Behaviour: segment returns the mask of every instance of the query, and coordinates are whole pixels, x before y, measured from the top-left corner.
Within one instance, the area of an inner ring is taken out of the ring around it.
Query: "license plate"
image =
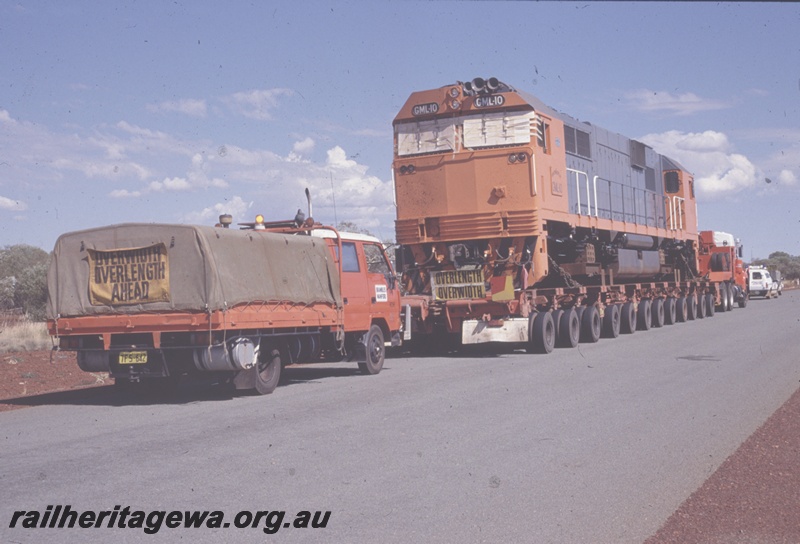
[[[120,352],[119,357],[119,364],[143,364],[147,363],[147,351],[133,351],[131,352]]]

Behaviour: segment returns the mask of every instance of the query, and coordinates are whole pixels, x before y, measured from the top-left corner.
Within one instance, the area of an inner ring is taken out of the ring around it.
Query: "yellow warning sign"
[[[170,301],[168,256],[165,244],[161,243],[147,247],[111,250],[106,251],[87,249],[90,272],[89,287],[90,301],[92,305],[123,305]]]

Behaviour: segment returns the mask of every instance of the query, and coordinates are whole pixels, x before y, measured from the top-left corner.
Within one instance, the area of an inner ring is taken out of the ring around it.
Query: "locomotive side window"
[[[537,123],[538,127],[537,134],[537,140],[539,145],[543,150],[545,154],[550,154],[549,140],[550,136],[550,125],[543,119],[539,119]]]
[[[670,194],[677,193],[680,189],[680,180],[678,172],[673,171],[669,171],[664,173],[664,180],[665,192]]]

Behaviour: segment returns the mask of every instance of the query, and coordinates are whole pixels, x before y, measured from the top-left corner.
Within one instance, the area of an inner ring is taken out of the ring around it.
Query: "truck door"
[[[364,279],[366,272],[363,262],[363,255],[359,255],[358,244],[352,241],[342,241],[342,271],[341,286],[344,309],[345,331],[368,330],[370,325],[370,297],[367,283]]]
[[[363,247],[367,268],[367,295],[370,300],[370,311],[373,317],[383,318],[391,330],[397,330],[399,326],[399,293],[395,277],[382,245],[376,243],[364,242]]]

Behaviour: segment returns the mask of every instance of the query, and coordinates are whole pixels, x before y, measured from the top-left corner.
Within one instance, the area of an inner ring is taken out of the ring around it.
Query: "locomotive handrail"
[[[683,230],[683,210],[682,205],[685,200],[683,197],[674,196],[672,197],[667,197],[670,211],[670,230]]]
[[[576,184],[577,206],[577,215],[584,215],[581,210],[581,202],[580,179],[581,175],[586,178],[587,211],[587,215],[591,216],[591,195],[589,189],[589,175],[585,172],[569,168],[565,171],[576,174]],[[596,184],[595,187],[595,217],[597,213],[596,200]]]

